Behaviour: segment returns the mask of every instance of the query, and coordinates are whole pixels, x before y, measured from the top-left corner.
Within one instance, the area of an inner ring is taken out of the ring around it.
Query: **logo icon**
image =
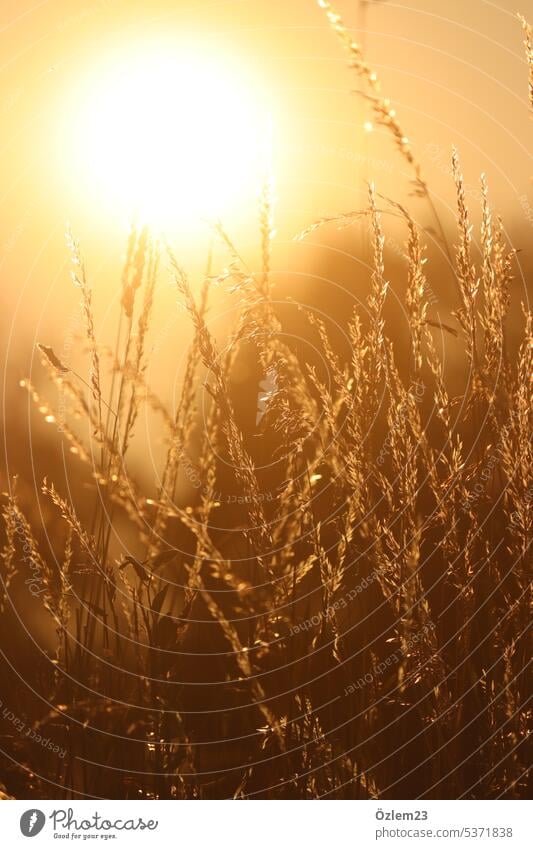
[[[20,820],[20,828],[23,835],[27,837],[33,837],[40,833],[44,826],[46,819],[45,815],[41,810],[35,809],[30,809],[23,813]]]
[[[259,386],[260,391],[258,395],[256,417],[256,426],[259,425],[267,410],[268,406],[272,399],[277,389],[277,375],[275,369],[271,366],[267,371],[264,379],[260,381]]]

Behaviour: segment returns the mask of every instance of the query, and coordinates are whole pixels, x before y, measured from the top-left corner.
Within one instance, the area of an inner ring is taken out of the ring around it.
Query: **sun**
[[[159,229],[170,230],[186,220],[221,216],[251,193],[256,196],[266,172],[270,146],[271,118],[258,96],[257,88],[244,83],[242,69],[238,72],[229,61],[190,50],[153,47],[149,49],[137,49],[103,64],[98,71],[91,71],[85,83],[78,89],[69,142],[72,178],[78,181],[81,173],[88,190],[97,203],[122,216],[134,216]]]

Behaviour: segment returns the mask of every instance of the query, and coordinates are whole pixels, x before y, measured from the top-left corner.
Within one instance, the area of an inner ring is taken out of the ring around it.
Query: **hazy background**
[[[315,0],[215,2],[177,2],[173,0],[50,0],[46,2],[4,0],[0,9],[0,188],[0,273],[7,398],[10,405],[20,377],[31,371],[37,383],[42,373],[34,358],[34,341],[51,343],[59,355],[75,365],[79,353],[75,338],[80,329],[79,296],[70,282],[64,232],[69,221],[87,256],[99,339],[111,341],[119,298],[119,269],[123,258],[127,223],[102,193],[92,192],[82,153],[73,149],[76,125],[83,116],[85,90],[95,72],[127,43],[134,51],[164,40],[211,57],[223,69],[229,62],[271,119],[277,234],[274,262],[279,275],[278,296],[295,295],[304,300],[334,278],[335,284],[356,286],[363,235],[322,229],[303,242],[292,242],[294,234],[317,218],[365,205],[367,179],[374,179],[378,191],[404,201],[410,192],[411,175],[385,131],[363,129],[371,116],[368,103],[353,93],[360,84]],[[527,262],[533,216],[532,173],[526,67],[517,10],[527,15],[529,4],[523,0],[452,2],[340,2],[336,6],[364,45],[368,61],[381,76],[383,94],[390,98],[436,197],[445,226],[452,222],[454,195],[450,172],[451,144],[459,147],[470,206],[475,206],[479,172],[486,171],[494,204],[522,249],[521,262]],[[160,287],[150,378],[167,393],[182,361],[185,319],[176,304],[174,289],[164,281]],[[205,266],[210,235],[205,225],[181,210],[169,236],[181,261],[197,281]],[[250,185],[238,204],[222,212],[225,225],[252,266],[258,261],[256,201],[260,185]],[[425,201],[411,197],[409,207],[421,225],[431,224]],[[223,312],[230,303],[225,292],[216,294],[217,311]],[[222,250],[214,253],[216,269],[227,260]],[[339,290],[335,287],[326,294],[332,309]],[[232,129],[213,126],[214,145],[219,134]]]
[[[4,461],[0,465],[0,491],[13,488],[11,477],[18,472],[17,492],[43,551],[52,551],[65,532],[57,510],[39,491],[45,474],[75,507],[84,527],[91,528],[95,491],[92,469],[68,453],[68,442],[18,382],[28,376],[51,406],[63,402],[57,386],[47,380],[35,343],[51,345],[62,361],[88,378],[89,362],[83,351],[84,326],[79,293],[72,284],[64,230],[69,222],[87,260],[98,342],[112,346],[121,297],[120,271],[125,252],[128,221],[87,166],[92,149],[82,130],[87,124],[87,95],[98,89],[101,70],[127,49],[131,55],[170,46],[209,59],[223,74],[229,66],[253,100],[253,110],[271,124],[272,168],[276,195],[273,258],[276,300],[291,298],[323,312],[334,351],[347,355],[342,329],[356,301],[364,306],[369,277],[369,236],[362,225],[339,231],[330,225],[297,242],[293,236],[317,219],[366,206],[368,180],[374,180],[377,192],[405,203],[422,229],[434,224],[426,201],[412,196],[412,173],[384,129],[364,127],[372,117],[369,104],[354,92],[361,86],[316,0],[0,0],[0,286],[0,357],[2,361]],[[515,355],[520,302],[526,298],[524,270],[532,267],[533,191],[526,61],[517,11],[531,16],[531,1],[437,0],[370,2],[339,0],[337,7],[381,79],[383,96],[390,98],[430,187],[451,245],[454,241],[455,194],[450,165],[452,144],[459,149],[472,221],[479,222],[479,174],[486,172],[494,209],[502,214],[510,240],[519,248],[509,328],[511,358]],[[172,408],[192,331],[166,268],[162,268],[149,341],[148,382]],[[272,460],[272,442],[255,438],[260,372],[256,350],[243,344],[230,380],[235,413],[254,461]],[[409,330],[402,307],[406,276],[401,250],[406,229],[385,215],[387,276],[392,283],[387,298],[387,332],[394,340],[397,363],[407,372]],[[166,234],[198,293],[212,238],[207,226],[190,207],[190,199],[175,192],[176,219]],[[161,420],[143,410],[137,421],[131,471],[147,495],[154,495],[166,448]],[[220,216],[250,268],[259,268],[258,176]],[[455,287],[439,246],[428,233],[430,316],[454,325]],[[19,582],[15,613],[48,652],[54,651],[55,637],[47,612]],[[462,340],[435,331],[450,397],[462,394],[468,376]],[[321,365],[308,323],[286,302],[279,310],[288,339],[302,359]],[[16,659],[16,672],[28,682],[42,673],[32,644],[17,642],[18,626],[4,628]],[[215,330],[227,327],[237,301],[222,284],[215,289],[208,318]],[[109,560],[126,550],[143,557],[143,543],[121,515],[112,521],[116,543]],[[193,631],[191,661],[200,682],[202,653],[211,658],[215,638]],[[243,510],[227,504],[216,513],[217,531],[241,527]],[[467,718],[462,730],[476,782],[482,767]],[[207,127],[214,150],[236,130],[229,120]],[[235,491],[234,472],[223,467],[216,482],[225,494]],[[114,139],[105,119],[90,129],[103,147]],[[178,498],[188,505],[200,496],[183,474]],[[449,568],[430,536],[430,571]],[[132,125],[145,129],[145,101],[132,102]],[[222,552],[236,560],[247,556],[220,532]],[[228,261],[227,251],[215,244],[212,271],[220,271]],[[97,793],[116,793],[112,772],[103,785],[97,772]],[[413,765],[420,763],[420,738],[413,732],[410,749]],[[168,543],[191,551],[194,540],[181,540],[181,526]],[[352,634],[353,645],[368,645],[365,625]],[[223,680],[215,664],[205,672],[206,680]],[[479,656],[479,677],[489,694],[484,662]],[[18,777],[12,791],[24,795],[27,783]],[[475,626],[480,634],[493,625],[489,618]],[[450,607],[444,590],[435,607]],[[89,432],[82,433],[86,444],[99,448]],[[198,737],[210,736],[198,718]],[[461,654],[460,640],[445,641]],[[403,762],[394,755],[393,773]],[[110,753],[118,760],[125,748]]]

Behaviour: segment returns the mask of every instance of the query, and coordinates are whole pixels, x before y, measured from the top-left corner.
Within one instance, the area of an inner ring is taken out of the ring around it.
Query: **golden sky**
[[[260,167],[244,168],[243,160],[253,141],[242,146],[242,137],[267,139],[277,199],[276,227],[281,245],[315,218],[364,205],[366,179],[373,179],[380,192],[404,200],[411,176],[387,134],[378,128],[368,133],[363,126],[371,117],[367,104],[352,93],[360,86],[315,0],[230,0],[3,0],[0,9],[0,168],[2,203],[0,222],[0,274],[15,341],[29,328],[40,338],[62,325],[78,300],[69,287],[64,234],[67,221],[83,244],[94,280],[97,312],[105,313],[110,301],[111,271],[117,270],[122,254],[126,220],[117,198],[126,173],[142,148],[148,117],[163,100],[173,116],[173,104],[208,93],[201,126],[202,148],[194,168],[209,160],[212,148],[218,177],[245,184],[228,199],[220,189],[220,215],[246,254],[254,258],[257,240],[254,202],[260,187]],[[483,0],[415,0],[361,4],[353,0],[340,0],[336,7],[364,43],[369,62],[376,69],[446,217],[453,204],[449,162],[452,143],[459,148],[468,191],[475,202],[479,172],[486,171],[495,205],[512,222],[525,223],[532,174],[526,69],[517,10],[527,15],[529,3],[519,0],[494,3]],[[198,210],[191,207],[191,184],[181,193],[170,179],[164,203],[177,206],[168,234],[184,262],[197,272],[204,265],[209,237]],[[142,57],[171,55],[188,56],[186,71],[161,88],[154,82],[153,98],[145,85],[139,98],[115,84],[113,74],[142,74]],[[231,88],[229,102],[215,93],[221,80]],[[420,200],[410,204],[423,223],[426,213]],[[190,139],[176,156],[184,162],[191,153]],[[201,67],[209,67],[207,78],[198,82]],[[167,135],[169,117],[160,132]]]

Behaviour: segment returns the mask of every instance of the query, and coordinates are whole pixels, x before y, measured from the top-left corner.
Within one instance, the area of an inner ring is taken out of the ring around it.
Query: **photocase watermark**
[[[399,241],[391,235],[385,235],[384,240],[384,247],[400,259],[408,259],[407,251],[405,242]],[[423,299],[428,306],[433,306],[438,303],[438,298],[431,286],[427,285],[427,281],[424,281],[423,295]],[[369,225],[369,232],[371,232],[371,228]]]
[[[70,367],[72,351],[75,343],[76,335],[81,323],[82,315],[82,306],[80,304],[71,315],[60,354],[59,359],[67,368]],[[67,410],[66,395],[65,391],[61,388],[59,394],[58,402],[56,412],[57,429],[59,433],[64,432]]]
[[[406,640],[401,651],[394,652],[375,666],[372,672],[368,672],[345,687],[344,692],[345,696],[363,688],[372,683],[378,678],[382,676],[391,666],[400,663],[406,651],[414,647],[429,633],[435,631],[435,624],[430,620],[420,629]]]
[[[277,389],[277,374],[274,368],[272,367],[267,370],[265,377],[260,381],[257,401],[256,422],[256,426],[259,425],[263,418],[269,404]]]
[[[156,820],[145,820],[141,817],[109,819],[96,812],[88,818],[82,818],[76,819],[73,808],[66,809],[55,809],[48,818],[52,821],[54,832],[59,832],[58,836],[74,838],[82,836],[76,832],[83,832],[85,837],[88,833],[92,836],[109,837],[117,836],[112,832],[133,831],[155,831],[160,823]],[[67,834],[60,834],[62,829]]]
[[[326,154],[349,162],[368,167],[369,170],[374,170],[387,171],[393,174],[394,168],[390,161],[367,155],[355,149],[324,144],[318,144],[312,147],[312,152],[318,154]]]
[[[197,466],[185,451],[181,453],[180,460],[180,468],[186,476],[188,482],[193,489],[200,490],[202,495],[209,495],[215,504],[237,504],[242,505],[247,504],[269,502],[273,501],[277,497],[272,491],[258,492],[253,495],[249,494],[232,494],[224,493],[218,490],[210,491],[201,478],[201,472]]]
[[[480,497],[485,493],[486,483],[491,477],[494,469],[500,463],[501,459],[502,447],[500,442],[493,453],[492,452],[479,474],[484,483],[477,482],[462,503],[462,510],[465,514],[471,509]]]
[[[400,424],[404,424],[408,414],[408,402],[406,398],[402,403],[398,415],[398,421],[392,429],[388,432],[376,461],[378,466],[382,466],[391,449],[392,445],[393,434]],[[420,382],[413,382],[409,389],[409,396],[417,403],[421,403],[425,392],[425,385]]]
[[[526,508],[530,508],[533,502],[533,483],[530,483],[526,491],[525,498],[525,504]],[[522,525],[523,519],[519,512],[515,511],[510,515],[511,525],[516,526]]]
[[[0,711],[2,716],[5,721],[10,723],[23,737],[29,739],[52,752],[52,753],[57,754],[59,758],[64,759],[66,755],[66,749],[62,748],[56,744],[48,737],[42,735],[34,729],[29,726],[18,716],[10,709],[5,706],[0,698]]]
[[[462,512],[468,512],[476,502],[485,492],[487,481],[491,479],[494,469],[498,466],[502,459],[505,444],[508,439],[510,424],[505,424],[502,428],[500,437],[498,443],[491,452],[487,460],[485,461],[481,470],[476,477],[480,478],[484,482],[477,481],[462,503]],[[510,414],[511,419],[516,418],[516,411]]]
[[[434,142],[428,142],[423,149],[423,154],[433,165],[438,171],[448,177],[453,178],[453,170],[450,163],[451,159],[449,151],[438,144]],[[480,204],[483,202],[483,195],[480,188],[468,183],[464,183],[463,188],[465,196],[470,197]]]
[[[324,610],[317,613],[297,625],[293,625],[289,631],[289,635],[293,635],[319,626],[322,620],[332,618],[338,610],[347,608],[349,603],[372,584],[380,574],[379,570],[375,570],[367,577],[361,579],[358,584],[347,593],[335,601]]]
[[[29,569],[30,575],[25,579],[24,583],[28,588],[30,594],[36,597],[40,596],[46,589],[46,584],[43,572],[42,565],[37,561],[33,555],[32,547],[28,539],[25,527],[17,511],[13,509],[12,516],[14,523],[14,533],[20,538],[22,549],[22,561]]]
[[[23,813],[20,819],[20,829],[22,834],[26,837],[33,837],[40,833],[44,826],[46,821],[45,813],[38,809],[30,809]]]
[[[199,468],[185,450],[182,450],[179,460],[180,469],[184,474],[188,482],[193,489],[200,490],[202,495],[210,495],[214,503],[235,504],[241,505],[274,501],[277,496],[272,491],[258,492],[253,494],[226,494],[219,491],[210,492],[202,479],[202,474]],[[275,368],[271,367],[267,371],[264,378],[259,382],[259,391],[257,396],[256,425],[258,427],[266,412],[269,404],[277,389],[277,374]]]
[[[533,227],[533,209],[529,201],[528,197],[524,194],[518,198],[521,207],[523,212],[524,212],[525,218],[529,225]]]
[[[67,809],[54,809],[48,816],[55,838],[63,838],[84,840],[94,838],[108,840],[118,837],[117,832],[154,831],[158,828],[159,821],[151,819],[147,820],[140,816],[111,819],[96,812],[88,817],[84,816],[76,818],[73,807]],[[20,831],[26,837],[33,837],[40,833],[46,824],[47,818],[43,811],[33,808],[24,812],[20,819]]]

